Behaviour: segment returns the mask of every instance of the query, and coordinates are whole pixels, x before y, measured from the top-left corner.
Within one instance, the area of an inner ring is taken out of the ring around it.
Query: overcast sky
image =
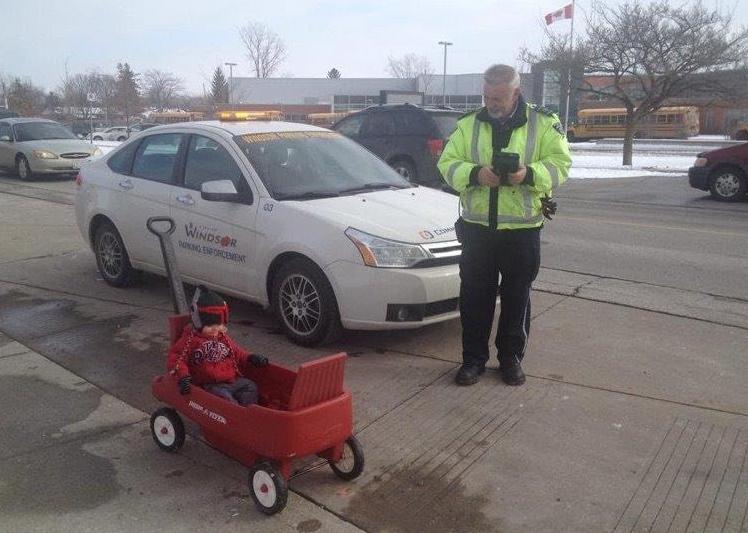
[[[288,56],[276,75],[299,77],[324,77],[330,68],[335,67],[346,77],[386,77],[387,57],[414,53],[428,57],[438,74],[442,71],[443,49],[437,42],[443,39],[455,43],[448,49],[447,72],[452,74],[481,72],[493,62],[515,63],[521,45],[537,48],[543,37],[543,16],[572,0],[436,0],[422,1],[398,0],[270,0],[266,1],[188,0],[95,0],[27,0],[3,2],[0,48],[0,73],[29,79],[50,91],[58,86],[66,67],[71,74],[92,70],[114,73],[117,62],[128,61],[136,72],[154,69],[169,71],[182,78],[188,91],[198,95],[207,86],[214,67],[225,62],[236,62],[234,76],[252,75],[237,28],[249,20],[265,23],[284,39]],[[733,12],[735,25],[748,25],[748,0],[704,0],[705,5]],[[584,15],[592,0],[577,0],[575,32],[584,25]],[[553,23],[553,31],[569,32],[570,20]],[[610,4],[620,4],[624,0],[606,0]]]

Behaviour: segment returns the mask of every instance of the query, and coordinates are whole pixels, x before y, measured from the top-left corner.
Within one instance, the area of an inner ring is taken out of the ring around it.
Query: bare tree
[[[95,90],[95,94],[100,108],[103,110],[105,122],[109,124],[109,117],[111,113],[116,106],[117,98],[117,81],[115,77],[109,74],[98,74]]]
[[[428,94],[433,81],[434,69],[427,57],[418,55],[413,53],[409,53],[399,58],[388,56],[388,62],[386,70],[392,77],[404,79],[414,79],[421,76],[424,88],[424,93]]]
[[[153,107],[160,111],[173,107],[177,100],[184,90],[183,81],[172,73],[154,69],[145,71],[143,78],[143,93],[148,103]]]
[[[258,22],[249,22],[239,29],[239,33],[246,50],[246,55],[250,62],[257,78],[268,78],[277,70],[286,57],[286,49],[283,41],[278,34],[273,31],[267,26]]]
[[[96,93],[98,81],[98,75],[92,72],[85,74],[81,73],[70,75],[66,69],[59,91],[69,114],[76,118],[81,118],[85,120],[89,120],[95,104]]]
[[[523,60],[533,62],[544,61],[561,69],[579,68],[584,74],[603,76],[607,83],[602,86],[584,80],[578,91],[618,102],[626,109],[626,131],[624,139],[623,165],[630,165],[632,161],[633,139],[638,124],[673,98],[698,95],[726,98],[734,97],[737,91],[744,91],[745,83],[735,82],[735,76],[718,76],[714,73],[738,67],[744,60],[748,46],[748,29],[731,29],[731,16],[706,8],[698,1],[678,8],[662,0],[644,6],[637,0],[614,7],[597,1],[587,18],[587,32],[575,46],[573,57],[569,53],[569,38],[548,33],[548,42],[537,55],[525,50],[520,54]],[[748,81],[745,73],[738,72],[738,78]]]
[[[45,110],[45,94],[43,90],[35,85],[29,80],[23,80],[17,77],[11,80],[7,87],[7,93],[6,95],[9,109],[18,113],[22,116],[30,116],[39,115]]]

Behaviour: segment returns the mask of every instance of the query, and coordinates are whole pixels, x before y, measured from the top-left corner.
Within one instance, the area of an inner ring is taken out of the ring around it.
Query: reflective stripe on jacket
[[[519,154],[521,164],[532,169],[532,184],[500,185],[498,193],[497,229],[515,229],[537,227],[543,224],[540,199],[545,196],[551,196],[556,188],[566,180],[571,166],[571,158],[568,143],[561,127],[558,117],[547,111],[526,104],[527,123],[513,130],[508,145],[503,151]],[[476,165],[491,167],[493,157],[492,126],[488,123],[478,119],[478,111],[460,118],[439,160],[438,167],[445,181],[460,194],[462,216],[466,221],[488,225],[489,187],[470,184],[470,173]]]

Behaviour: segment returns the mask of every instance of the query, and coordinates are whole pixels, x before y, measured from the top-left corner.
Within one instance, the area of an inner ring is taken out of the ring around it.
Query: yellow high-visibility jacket
[[[527,120],[525,124],[513,130],[508,145],[501,151],[519,154],[520,163],[528,168],[528,179],[521,185],[502,185],[498,187],[497,218],[497,230],[539,227],[543,224],[540,199],[545,196],[551,196],[557,187],[566,180],[571,166],[570,150],[558,117],[546,109],[519,101],[524,106]],[[475,183],[476,167],[482,166],[491,167],[493,158],[493,132],[491,124],[478,118],[480,109],[464,116],[458,120],[456,129],[450,137],[438,162],[438,167],[445,181],[460,194],[462,218],[469,222],[489,225],[489,188]],[[471,171],[474,175],[471,184]]]

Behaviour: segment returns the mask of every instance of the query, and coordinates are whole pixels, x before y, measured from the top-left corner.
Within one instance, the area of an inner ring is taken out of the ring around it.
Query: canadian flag
[[[573,12],[572,3],[564,7],[546,15],[545,18],[546,24],[549,25],[558,20],[567,19],[571,19],[573,16]]]

